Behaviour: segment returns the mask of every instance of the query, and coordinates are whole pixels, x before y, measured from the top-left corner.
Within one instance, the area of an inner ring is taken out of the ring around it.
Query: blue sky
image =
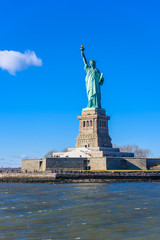
[[[61,150],[66,147],[74,147],[78,133],[78,124],[77,115],[81,115],[81,111],[87,104],[87,99],[85,85],[85,73],[80,53],[80,45],[84,44],[87,59],[93,59],[97,61],[97,68],[104,73],[105,82],[102,88],[102,106],[106,109],[107,115],[111,116],[109,127],[112,142],[118,145],[129,144],[137,144],[141,147],[151,149],[153,157],[160,157],[160,97],[159,93],[160,83],[160,2],[155,0],[150,1],[136,0],[132,1],[122,0],[77,1],[71,0],[34,0],[20,1],[2,0],[0,4],[1,11],[0,20],[1,24],[0,39],[0,51],[11,50],[23,53],[27,50],[34,51],[38,59],[42,59],[42,66],[31,66],[13,75],[7,71],[0,69],[0,82],[1,86],[0,99],[0,166],[20,166],[22,156],[35,157],[42,157],[51,149]]]

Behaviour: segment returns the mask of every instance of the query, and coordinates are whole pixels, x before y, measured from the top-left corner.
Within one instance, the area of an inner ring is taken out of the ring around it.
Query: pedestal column
[[[78,116],[78,120],[80,121],[79,128],[79,134],[77,138],[76,148],[77,147],[112,147],[111,140],[108,130],[108,121],[110,118],[108,115],[107,117],[105,111],[99,110],[83,110],[81,116]]]

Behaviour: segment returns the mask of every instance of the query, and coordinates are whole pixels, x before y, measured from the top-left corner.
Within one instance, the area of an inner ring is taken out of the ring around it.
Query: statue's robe
[[[87,94],[88,98],[88,107],[90,108],[92,107],[101,108],[101,98],[100,85],[102,84],[100,80],[100,77],[101,75],[98,69],[94,68],[95,69],[91,68],[87,63],[84,68],[87,74],[85,79],[86,85]]]

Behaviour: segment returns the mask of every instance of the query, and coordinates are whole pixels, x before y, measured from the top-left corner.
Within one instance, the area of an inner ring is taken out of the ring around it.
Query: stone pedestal
[[[112,148],[111,139],[108,132],[108,120],[111,118],[108,116],[106,116],[105,110],[83,110],[81,116],[78,116],[79,122],[80,120],[79,130],[79,134],[77,138],[76,148],[77,147],[87,147],[85,148],[94,147],[105,147]]]

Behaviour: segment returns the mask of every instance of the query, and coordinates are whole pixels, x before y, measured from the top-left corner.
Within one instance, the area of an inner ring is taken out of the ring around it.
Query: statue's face
[[[90,60],[90,66],[94,68],[96,67],[96,62],[92,60]]]

